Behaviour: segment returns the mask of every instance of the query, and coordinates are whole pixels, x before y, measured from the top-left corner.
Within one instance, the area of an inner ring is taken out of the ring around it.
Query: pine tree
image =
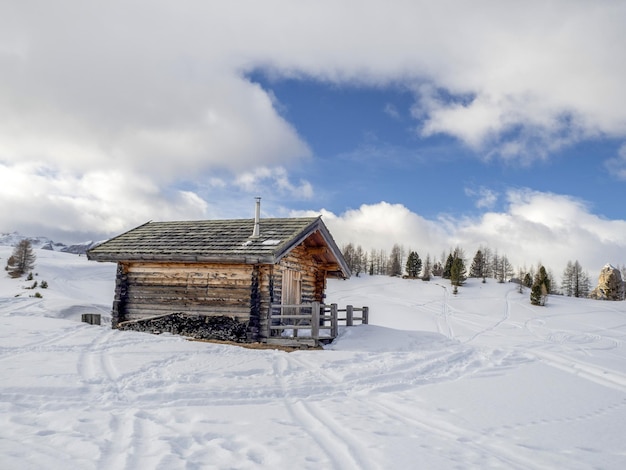
[[[524,276],[523,281],[523,285],[526,287],[531,288],[533,283],[533,278],[531,274],[530,273],[526,273]]]
[[[472,262],[470,269],[469,277],[474,278],[485,278],[485,270],[484,259],[482,251],[479,249],[476,253]]]
[[[546,269],[542,266],[540,266],[539,270],[534,280],[533,284],[531,288],[530,299],[532,305],[536,305],[543,306],[546,304],[548,295],[551,291],[550,292],[550,287],[551,283]]]
[[[419,256],[417,252],[411,250],[407,259],[406,268],[407,276],[411,278],[418,278],[421,271],[422,265],[422,261]]]
[[[36,257],[33,251],[31,242],[25,239],[20,241],[13,251],[12,254],[7,262],[7,271],[11,277],[19,277],[34,268]]]
[[[463,251],[458,246],[454,251],[452,255],[452,263],[450,269],[450,276],[451,284],[456,287],[462,285],[466,278],[466,270]]]
[[[451,270],[454,260],[452,253],[450,253],[447,258],[446,262],[443,269],[442,277],[445,279],[450,279],[451,275]]]
[[[458,286],[462,285],[465,279],[466,270],[464,260],[459,257],[455,257],[452,264],[451,271],[450,279],[453,286]]]

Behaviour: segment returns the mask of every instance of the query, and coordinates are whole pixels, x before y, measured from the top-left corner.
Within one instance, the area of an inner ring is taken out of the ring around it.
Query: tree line
[[[520,286],[520,292],[525,288],[531,289],[531,303],[538,305],[545,305],[548,295],[555,294],[584,298],[591,294],[591,282],[588,274],[578,261],[568,261],[561,277],[560,288],[551,270],[540,263],[536,266],[515,268],[506,255],[488,247],[480,246],[474,255],[468,269],[466,256],[463,249],[458,247],[442,252],[438,258],[428,253],[423,257],[416,251],[395,243],[388,255],[386,251],[373,249],[368,252],[359,245],[348,243],[341,249],[349,268],[357,277],[361,274],[399,276],[414,279],[430,280],[432,275],[450,280],[455,293],[467,278],[480,278],[485,282],[489,279],[493,279],[500,283],[515,282]],[[614,298],[624,301],[626,290],[622,284],[621,291],[614,294]],[[621,267],[622,280],[626,278],[626,266]]]

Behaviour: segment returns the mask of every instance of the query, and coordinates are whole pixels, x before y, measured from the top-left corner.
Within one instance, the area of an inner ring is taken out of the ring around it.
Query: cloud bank
[[[393,244],[397,243],[417,252],[422,258],[429,254],[438,260],[443,252],[448,253],[457,246],[464,248],[469,264],[480,245],[506,256],[517,267],[530,267],[540,263],[552,269],[558,280],[568,261],[578,260],[592,276],[592,283],[596,280],[598,271],[608,262],[618,266],[626,264],[626,220],[607,220],[593,214],[584,202],[568,196],[539,192],[526,189],[508,190],[506,197],[506,210],[499,212],[487,212],[475,218],[442,216],[436,220],[428,220],[410,211],[403,205],[384,202],[368,205],[338,215],[324,210],[319,211],[340,246],[350,242],[363,247],[366,251],[383,249],[389,253]]]
[[[247,78],[251,71],[350,86],[401,86],[413,92],[412,118],[415,136],[446,135],[456,137],[485,159],[500,158],[530,164],[569,144],[596,137],[626,138],[626,63],[622,60],[626,34],[626,3],[580,0],[505,2],[326,0],[305,3],[282,0],[232,2],[115,0],[100,4],[76,0],[5,2],[0,7],[0,203],[13,209],[0,214],[0,227],[47,234],[53,227],[61,237],[111,234],[149,219],[194,218],[224,215],[231,202],[221,199],[225,188],[238,188],[237,196],[251,196],[261,182],[268,191],[313,198],[316,190],[310,181],[290,179],[289,171],[315,155],[294,127],[276,110],[281,106],[269,92]],[[481,238],[496,224],[506,230],[568,231],[548,224],[538,224],[516,210],[530,205],[527,194],[520,203],[511,196],[511,210],[505,214],[489,213],[454,235]],[[418,244],[438,238],[441,227],[412,213],[401,223],[402,208],[392,206],[378,215],[378,223],[416,231]],[[370,230],[364,220],[373,220],[376,205],[340,217],[364,233]],[[623,152],[605,165],[618,176],[623,176]],[[484,208],[489,208],[489,194],[483,195]],[[589,241],[598,236],[591,228]]]

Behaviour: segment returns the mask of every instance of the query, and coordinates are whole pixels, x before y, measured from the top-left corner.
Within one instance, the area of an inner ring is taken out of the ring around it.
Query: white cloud
[[[464,249],[469,263],[476,250],[482,245],[506,255],[515,266],[532,266],[539,262],[552,269],[558,280],[569,259],[578,260],[593,277],[593,283],[600,269],[608,262],[618,265],[626,264],[626,220],[608,220],[593,214],[584,202],[567,196],[526,190],[510,190],[507,194],[508,207],[502,212],[488,212],[476,218],[453,218],[447,217],[429,221],[410,211],[403,205],[384,202],[368,205],[337,215],[324,210],[319,211],[340,246],[350,241],[367,249],[384,249],[389,251],[395,242],[415,250],[422,256],[429,254],[438,258],[440,254],[458,245]],[[317,212],[297,213],[311,215]]]
[[[209,182],[218,171],[238,176],[242,188],[258,189],[254,181],[269,182],[283,194],[305,199],[314,196],[310,181],[292,182],[288,175],[291,167],[311,155],[308,145],[280,114],[275,96],[246,79],[246,73],[259,68],[280,77],[306,77],[345,85],[388,86],[400,84],[416,91],[413,112],[423,135],[450,134],[488,156],[528,161],[547,157],[550,151],[591,136],[626,137],[626,63],[621,59],[626,38],[626,5],[622,2],[592,2],[563,0],[552,2],[435,1],[327,0],[305,3],[283,0],[226,2],[111,0],[102,5],[76,0],[4,3],[0,9],[0,164],[13,181],[37,181],[37,194],[47,202],[37,207],[18,185],[9,183],[0,193],[3,207],[21,207],[25,215],[2,218],[7,227],[16,228],[33,213],[53,226],[58,219],[75,231],[89,233],[121,227],[150,216],[197,216],[213,210],[177,190],[180,181]],[[622,155],[608,164],[617,176],[624,174]],[[33,172],[32,167],[47,168],[45,173]]]
[[[8,227],[28,235],[45,235],[64,242],[76,242],[113,235],[150,220],[196,219],[205,216],[208,204],[191,192],[175,190],[171,193],[161,190],[148,179],[132,177],[117,171],[96,171],[80,175],[64,172],[52,171],[48,168],[29,164],[7,165],[0,164],[0,199],[7,201],[5,210],[0,213],[0,227]]]
[[[85,138],[94,152],[117,153],[119,159],[149,161],[151,152],[163,160],[164,171],[194,171],[208,164],[241,167],[257,161],[264,165],[282,164],[309,151],[291,127],[276,113],[272,95],[241,78],[244,71],[262,67],[279,76],[307,76],[336,82],[375,85],[401,83],[417,86],[428,82],[438,92],[417,102],[425,118],[423,134],[444,132],[456,136],[475,148],[494,142],[499,149],[501,135],[519,127],[548,144],[554,137],[563,143],[597,134],[626,135],[626,97],[623,91],[626,66],[620,59],[625,39],[626,5],[616,2],[593,3],[565,0],[553,2],[460,2],[362,1],[356,9],[353,1],[322,1],[307,5],[275,0],[261,4],[253,1],[216,4],[188,1],[175,5],[159,2],[108,2],[105,8],[67,0],[61,6],[40,1],[36,8],[19,4],[5,11],[0,46],[0,99],[4,127],[9,120],[13,125],[6,135],[14,135],[14,150],[26,145],[24,134],[33,129],[59,146]],[[73,10],[72,20],[59,13]]]
[[[399,119],[401,118],[400,113],[397,108],[396,106],[391,103],[386,103],[383,109],[384,113],[394,119]]]
[[[260,167],[252,171],[239,174],[236,179],[235,185],[250,193],[265,193],[269,190],[274,194],[282,195],[291,199],[302,200],[312,199],[313,195],[313,187],[308,181],[300,180],[298,184],[294,184],[290,181],[288,173],[285,168],[279,167],[274,168]]]
[[[605,165],[608,170],[615,178],[626,181],[626,144],[623,144],[618,151],[618,155],[616,157],[609,159],[605,162]]]
[[[438,245],[445,236],[444,230],[437,222],[429,221],[410,211],[403,204],[392,204],[385,202],[371,205],[364,204],[357,209],[349,210],[340,215],[336,215],[324,209],[319,212],[311,211],[292,212],[292,215],[321,215],[338,243],[343,244],[350,242],[360,244],[366,249],[382,249],[389,250],[394,243],[399,243],[419,250]]]
[[[499,194],[495,191],[485,187],[481,187],[477,189],[465,188],[465,194],[468,196],[476,199],[475,206],[480,209],[485,208],[490,209],[494,207],[498,200]]]

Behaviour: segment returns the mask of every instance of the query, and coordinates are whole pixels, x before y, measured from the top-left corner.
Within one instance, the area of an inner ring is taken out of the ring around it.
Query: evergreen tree
[[[531,288],[530,299],[532,305],[536,305],[543,306],[546,304],[548,295],[551,291],[550,289],[551,283],[548,274],[546,270],[543,266],[540,266],[539,270],[535,277],[533,284]]]
[[[523,285],[528,288],[531,288],[533,283],[533,278],[531,274],[530,273],[526,273],[524,276],[523,281]]]
[[[451,275],[451,270],[454,260],[453,254],[451,253],[450,253],[447,258],[446,262],[443,269],[442,277],[445,279],[450,279]]]
[[[456,287],[462,285],[466,278],[466,270],[463,251],[458,246],[454,251],[452,255],[452,263],[450,269],[450,276],[451,284]]]
[[[472,262],[470,269],[469,277],[474,278],[485,278],[485,270],[484,257],[482,251],[479,249],[476,253]]]
[[[419,277],[421,271],[422,265],[422,261],[419,256],[417,252],[411,250],[407,259],[406,267],[405,267],[408,277],[415,278]]]
[[[465,280],[466,270],[464,260],[460,257],[454,257],[451,268],[451,274],[450,276],[451,284],[456,287],[462,285]]]
[[[33,251],[31,242],[25,239],[20,241],[14,249],[11,256],[8,260],[6,269],[11,277],[19,277],[34,268],[36,257]]]

